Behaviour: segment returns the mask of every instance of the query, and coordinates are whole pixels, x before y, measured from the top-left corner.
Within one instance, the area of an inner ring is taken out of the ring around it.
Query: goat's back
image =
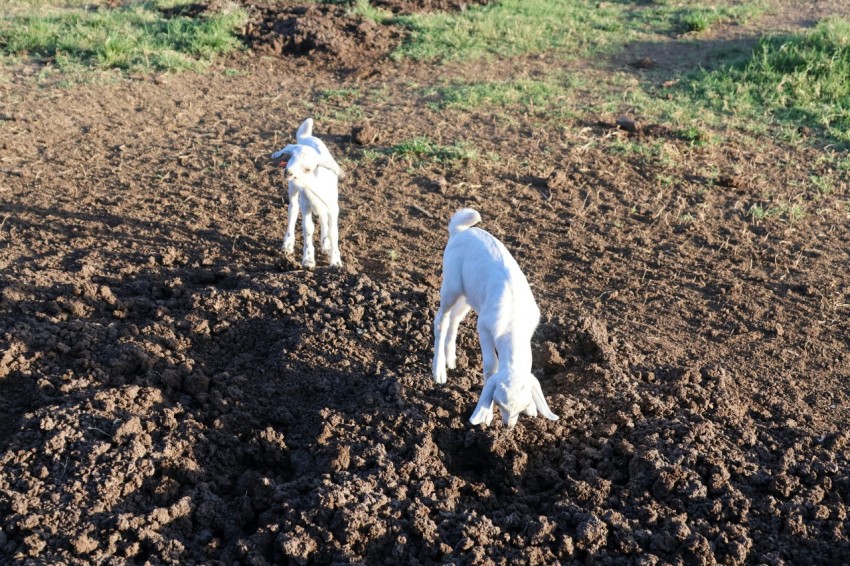
[[[443,277],[459,283],[461,292],[471,307],[479,314],[501,320],[521,318],[532,327],[536,327],[539,317],[539,312],[529,284],[516,261],[504,245],[496,238],[484,230],[472,227],[457,233],[450,238],[444,253],[443,270]],[[502,312],[506,309],[512,312],[511,317],[505,317]]]
[[[316,151],[320,156],[327,157],[331,157],[331,154],[328,148],[321,139],[314,136],[306,136],[298,140],[299,145],[304,145],[310,147]]]

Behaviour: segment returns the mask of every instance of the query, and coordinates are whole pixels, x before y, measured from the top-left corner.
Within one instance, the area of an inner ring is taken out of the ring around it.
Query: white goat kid
[[[282,247],[286,254],[294,253],[295,231],[299,208],[301,212],[304,243],[302,265],[311,268],[316,266],[313,242],[314,224],[311,214],[316,213],[319,221],[322,251],[330,256],[330,266],[342,266],[338,243],[338,180],[343,176],[343,172],[324,143],[318,138],[312,135],[313,120],[309,117],[301,124],[296,133],[296,144],[290,144],[271,155],[272,159],[288,157],[283,174],[288,183],[289,206],[288,211],[288,224]]]
[[[440,307],[434,321],[435,343],[434,347],[433,376],[438,385],[447,381],[447,367],[454,370],[456,363],[456,341],[459,324],[472,308],[479,314],[477,326],[482,352],[484,385],[477,406],[470,419],[471,424],[490,423],[493,417],[493,402],[499,406],[503,423],[509,427],[516,425],[520,412],[533,417],[539,413],[551,421],[559,418],[551,412],[543,395],[539,382],[531,372],[532,359],[530,339],[539,321],[540,314],[529,285],[517,263],[502,243],[486,231],[472,227],[481,220],[478,212],[469,208],[458,210],[453,216],[448,227],[450,236],[443,257],[443,279],[440,294]]]

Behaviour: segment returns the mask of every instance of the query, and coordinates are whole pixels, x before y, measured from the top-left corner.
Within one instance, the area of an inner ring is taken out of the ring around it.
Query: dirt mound
[[[406,14],[422,12],[451,11],[464,10],[473,5],[486,5],[490,0],[385,0],[373,0],[371,3],[376,6],[390,11],[395,14]]]
[[[377,59],[387,54],[399,41],[402,33],[394,26],[383,25],[350,12],[347,6],[335,4],[269,3],[246,4],[251,18],[244,31],[244,41],[255,53],[274,56],[291,55],[307,55],[332,59],[343,64],[350,63],[363,64],[363,60]]]
[[[364,61],[374,61],[388,54],[400,41],[404,32],[396,25],[379,23],[352,12],[349,3],[308,4],[298,1],[273,2],[261,0],[241,0],[241,4],[249,11],[250,19],[243,33],[244,42],[256,53],[261,55],[280,56],[286,55],[322,57],[347,65],[363,66]],[[455,0],[377,0],[373,5],[396,14],[407,14],[421,12],[462,10],[473,4],[486,4],[488,0],[475,0],[471,2]]]

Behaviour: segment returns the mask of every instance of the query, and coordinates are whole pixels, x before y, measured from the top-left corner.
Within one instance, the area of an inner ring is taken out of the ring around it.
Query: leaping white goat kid
[[[482,219],[476,210],[467,208],[456,211],[448,225],[449,237],[443,260],[443,279],[440,294],[440,306],[434,322],[435,343],[434,347],[433,376],[437,384],[445,384],[447,377],[447,367],[454,370],[456,363],[456,341],[459,324],[472,308],[479,314],[477,326],[482,352],[484,386],[478,403],[470,419],[471,424],[490,423],[493,417],[493,402],[499,406],[503,423],[509,427],[515,426],[520,413],[535,417],[538,413],[553,421],[560,418],[550,411],[537,378],[531,373],[532,357],[530,340],[539,322],[540,313],[527,281],[514,258],[501,242],[486,231],[472,227]]]
[[[290,144],[271,155],[272,159],[278,159],[287,155],[288,159],[284,171],[284,176],[288,183],[289,206],[288,211],[288,224],[282,247],[286,254],[292,254],[294,250],[296,223],[300,206],[304,241],[302,265],[311,269],[316,266],[313,242],[314,225],[311,213],[317,214],[319,220],[322,251],[329,255],[331,267],[342,265],[338,243],[338,180],[343,176],[343,172],[332,156],[326,145],[318,138],[312,135],[313,119],[307,118],[300,126],[296,133],[296,144]]]

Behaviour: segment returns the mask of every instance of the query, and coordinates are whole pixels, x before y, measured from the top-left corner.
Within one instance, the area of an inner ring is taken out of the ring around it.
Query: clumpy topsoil
[[[616,127],[616,116],[548,122],[528,113],[506,121],[486,112],[447,114],[431,110],[408,85],[426,82],[430,67],[379,62],[381,77],[285,54],[310,40],[265,41],[274,58],[249,54],[228,63],[239,72],[160,76],[67,88],[38,86],[26,67],[0,88],[0,563],[124,564],[529,563],[842,563],[850,555],[849,378],[847,178],[804,146],[789,149],[766,136],[760,147],[730,137],[701,147],[661,126]],[[480,354],[472,315],[460,330],[459,367],[440,388],[430,378],[431,345],[447,219],[461,205],[480,209],[484,227],[503,240],[527,274],[544,316],[534,339],[535,371],[558,422],[522,417],[515,429],[468,424],[480,387]],[[286,144],[307,114],[348,173],[341,185],[343,269],[329,269],[323,255],[312,272],[281,254],[283,182],[267,155]],[[418,161],[390,156],[389,147],[416,136],[473,143],[482,157],[468,161]],[[811,213],[795,222],[783,217],[758,221],[748,211],[768,193],[801,199]],[[642,154],[611,151],[612,138],[661,145],[675,157],[662,184]],[[830,194],[798,196],[813,175],[837,179]],[[278,17],[257,19],[257,37],[290,23]],[[326,96],[332,87],[361,93],[355,102]],[[336,9],[308,7],[304,22]],[[347,20],[333,29],[362,29]]]

